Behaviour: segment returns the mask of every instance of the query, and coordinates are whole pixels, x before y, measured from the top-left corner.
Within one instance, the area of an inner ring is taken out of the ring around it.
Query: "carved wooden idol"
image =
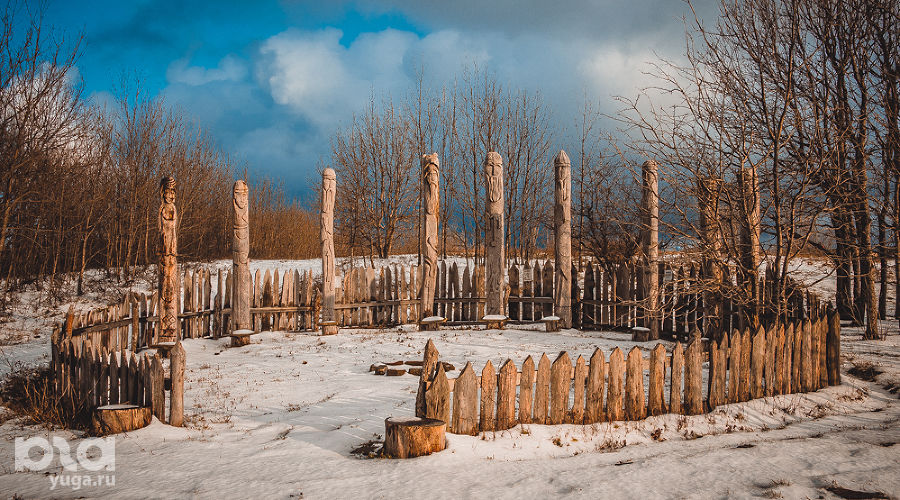
[[[423,180],[423,193],[424,225],[422,248],[423,263],[422,272],[422,281],[420,295],[420,309],[421,319],[432,316],[434,312],[434,300],[437,276],[438,258],[438,225],[439,203],[439,162],[437,154],[424,154],[422,158]]]
[[[160,319],[159,342],[177,342],[179,330],[178,307],[180,289],[177,268],[177,232],[178,216],[175,204],[175,192],[176,184],[174,179],[170,177],[164,177],[160,184],[161,203],[159,211],[159,228],[161,239],[159,266],[159,311]]]
[[[248,188],[244,180],[239,180],[234,183],[233,190],[233,268],[232,309],[232,324],[233,330],[244,330],[252,328],[250,309],[250,301],[251,279],[249,268],[249,223]]]
[[[505,316],[503,301],[504,297],[505,236],[504,229],[504,192],[502,159],[499,153],[489,152],[484,162],[484,167],[486,179],[486,217],[485,254],[486,316]]]
[[[571,243],[571,164],[566,152],[561,150],[554,159],[555,179],[554,239],[555,245],[555,287],[554,291],[555,313],[559,318],[560,327],[570,328],[572,324],[572,306],[571,287],[573,278],[571,274],[572,266]]]
[[[648,338],[634,338],[634,340],[642,341],[659,339],[659,275],[658,271],[659,251],[658,231],[659,221],[658,164],[653,160],[647,160],[642,166],[642,206],[644,231],[643,240],[643,249],[646,259],[644,271],[645,297],[646,305],[645,314],[646,322],[645,327],[649,329]]]
[[[334,212],[336,185],[336,179],[335,170],[326,167],[322,175],[322,200],[320,224],[320,235],[322,250],[323,289],[322,312],[322,333],[326,335],[338,333],[335,312],[335,275],[334,230]]]

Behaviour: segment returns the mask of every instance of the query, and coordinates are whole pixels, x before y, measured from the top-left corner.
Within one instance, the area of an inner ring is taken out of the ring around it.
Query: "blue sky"
[[[682,15],[689,14],[688,5],[678,0],[652,1],[573,0],[565,3],[534,0],[471,0],[433,2],[412,0],[300,1],[96,1],[48,0],[45,22],[68,36],[84,34],[83,53],[77,64],[88,97],[100,103],[111,98],[124,81],[138,78],[149,92],[180,108],[215,137],[221,149],[245,162],[251,171],[283,180],[289,193],[303,198],[317,164],[328,159],[330,136],[363,109],[371,95],[401,97],[412,87],[417,66],[424,63],[430,85],[441,86],[474,62],[493,73],[505,87],[538,91],[552,110],[558,148],[573,147],[567,133],[578,119],[584,95],[598,103],[603,111],[614,112],[613,95],[632,95],[645,81],[646,63],[660,56],[678,59],[684,51]],[[717,10],[713,1],[693,2],[702,17],[712,18]]]

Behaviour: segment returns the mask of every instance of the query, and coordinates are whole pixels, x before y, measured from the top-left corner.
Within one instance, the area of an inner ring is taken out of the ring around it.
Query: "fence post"
[[[828,385],[841,385],[840,362],[840,316],[834,308],[829,308],[828,319],[828,327],[826,343]]]
[[[180,342],[176,344],[171,353],[170,368],[171,390],[169,424],[173,426],[179,427],[183,425],[183,391],[185,364],[185,350]]]

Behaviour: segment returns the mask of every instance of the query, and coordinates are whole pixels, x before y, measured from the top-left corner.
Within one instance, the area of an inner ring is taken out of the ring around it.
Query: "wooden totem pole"
[[[159,281],[158,288],[160,327],[159,331],[158,344],[163,347],[171,347],[178,340],[180,329],[180,324],[178,315],[180,290],[179,278],[177,268],[177,232],[178,216],[175,204],[176,189],[176,181],[171,177],[164,177],[160,184],[161,205],[159,211],[159,226],[161,246],[159,256]]]
[[[560,318],[559,325],[564,328],[570,328],[572,324],[572,299],[571,295],[572,281],[571,228],[571,163],[565,151],[561,150],[554,159],[555,183],[554,236],[555,250],[555,286],[554,293],[555,315]]]
[[[322,175],[322,201],[320,223],[320,235],[322,250],[323,289],[322,312],[322,319],[321,326],[323,335],[330,335],[339,333],[335,312],[335,267],[334,236],[334,211],[336,188],[336,179],[335,170],[326,167]]]
[[[653,159],[643,162],[642,169],[642,212],[644,229],[643,242],[643,251],[645,258],[644,276],[645,308],[645,328],[650,329],[641,333],[641,337],[645,336],[648,338],[632,338],[637,341],[658,340],[660,328],[659,287],[659,215],[658,164]]]
[[[504,274],[505,260],[504,187],[502,158],[498,152],[489,152],[484,161],[484,168],[486,179],[486,217],[487,225],[485,233],[485,269],[486,298],[485,319],[490,326],[502,326],[502,322],[505,318],[504,302],[505,286]]]
[[[438,226],[439,204],[439,161],[436,153],[423,155],[421,162],[422,166],[422,188],[423,196],[422,205],[424,213],[424,228],[421,252],[423,257],[421,288],[419,293],[420,301],[420,320],[434,315],[434,301],[437,277],[438,261]]]
[[[244,180],[239,180],[234,183],[233,190],[233,276],[232,299],[232,329],[236,331],[252,329],[250,309],[250,299],[251,277],[249,269],[249,221],[248,188]]]

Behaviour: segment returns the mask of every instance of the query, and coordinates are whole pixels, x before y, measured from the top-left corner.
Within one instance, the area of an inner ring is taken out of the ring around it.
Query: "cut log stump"
[[[485,329],[496,329],[500,330],[504,329],[506,323],[508,319],[505,315],[487,315],[482,318],[482,320],[485,324]]]
[[[556,316],[549,316],[543,317],[540,321],[544,323],[546,332],[559,332],[560,328],[559,326],[560,318]]]
[[[419,322],[419,331],[438,331],[441,329],[441,325],[447,320],[440,316],[430,316],[423,319]]]
[[[446,423],[440,420],[414,417],[390,417],[384,420],[386,429],[385,436],[384,453],[387,458],[409,458],[421,456],[441,451],[446,447],[445,433],[446,429]]]
[[[339,331],[338,325],[336,321],[324,321],[320,322],[321,330],[321,335],[325,336],[330,335],[336,335]]]
[[[96,409],[92,419],[92,424],[94,432],[99,435],[115,434],[135,430],[149,425],[151,421],[151,408],[127,404],[115,404],[113,405],[101,406]]]
[[[236,330],[232,332],[231,339],[231,346],[236,347],[245,346],[250,344],[250,336],[255,333],[253,330]]]

